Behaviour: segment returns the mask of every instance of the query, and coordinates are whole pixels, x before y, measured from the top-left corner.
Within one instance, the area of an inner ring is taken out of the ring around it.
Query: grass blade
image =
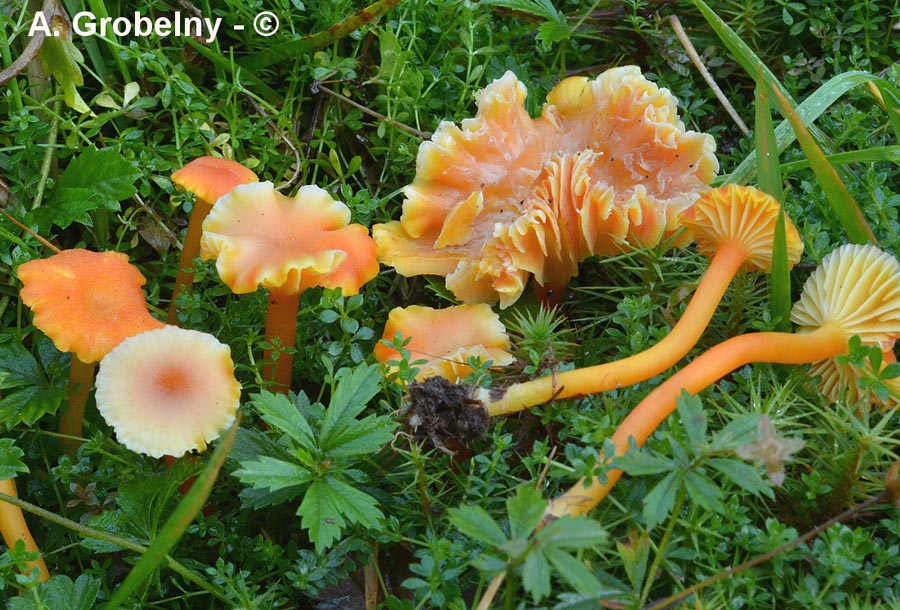
[[[755,134],[757,159],[760,159],[758,187],[778,200],[783,202],[783,184],[775,135],[765,84],[760,70],[757,82],[755,96]],[[769,304],[771,317],[776,323],[776,329],[785,332],[790,332],[791,288],[786,239],[785,212],[781,205],[775,229],[772,264],[769,282]]]
[[[875,147],[826,155],[827,160],[833,165],[843,165],[854,163],[889,162],[900,165],[900,145],[891,145],[893,146]],[[781,169],[783,173],[791,173],[801,169],[807,169],[810,165],[809,160],[804,159],[781,164]]]
[[[330,27],[315,34],[275,45],[268,49],[241,59],[238,63],[244,68],[251,71],[260,70],[274,64],[323,47],[341,39],[381,16],[401,2],[401,0],[379,0]]]
[[[790,123],[818,181],[849,239],[855,244],[878,243],[858,205],[835,169],[828,161],[823,151],[790,103],[776,87],[771,90],[774,100],[780,111]]]
[[[184,532],[203,507],[215,482],[219,472],[234,442],[239,425],[239,415],[228,432],[223,436],[204,470],[194,483],[145,553],[135,565],[122,584],[117,588],[105,610],[113,610],[119,608],[127,599],[152,573],[162,562],[166,561],[168,552],[174,547]]]

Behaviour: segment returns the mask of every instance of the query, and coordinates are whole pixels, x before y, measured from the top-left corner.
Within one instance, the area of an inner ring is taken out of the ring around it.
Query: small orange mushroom
[[[669,92],[646,80],[635,65],[608,70],[592,81],[579,76],[564,80],[549,93],[541,117],[532,120],[524,108],[526,89],[510,71],[477,94],[478,114],[458,127],[445,121],[419,149],[416,178],[405,189],[402,219],[373,227],[380,259],[403,275],[435,274],[446,277],[446,285],[462,302],[499,302],[504,308],[519,298],[530,275],[542,286],[563,287],[577,272],[578,263],[591,255],[615,253],[624,248],[652,246],[679,230],[678,213],[692,204],[714,177],[718,168],[711,136],[685,130],[677,116],[676,102]]]
[[[119,441],[131,450],[155,457],[180,456],[189,451],[203,451],[209,442],[219,437],[221,431],[232,424],[239,404],[241,387],[234,375],[234,367],[229,348],[207,333],[170,326],[131,336],[114,349],[101,361],[96,384],[97,407],[103,417],[113,428]]]
[[[20,540],[24,542],[26,552],[40,552],[39,548],[34,540],[21,509],[13,504],[0,500],[0,532],[7,547],[11,549],[16,547],[16,543]],[[42,556],[36,560],[28,562],[29,570],[37,568],[39,572],[38,582],[44,582],[50,579],[50,573]],[[0,484],[0,492],[14,498],[18,498],[17,487],[14,479],[1,479]]]
[[[213,205],[220,197],[238,185],[257,181],[258,177],[253,171],[234,161],[210,156],[202,156],[190,162],[171,176],[172,181],[180,187],[195,194],[195,202],[191,214],[181,254],[172,297],[169,308],[167,322],[171,324],[177,324],[177,314],[176,299],[181,293],[190,291],[194,275],[190,270],[194,259],[199,255],[202,224]]]
[[[69,406],[60,423],[60,433],[80,437],[85,406],[93,380],[95,364],[124,339],[138,333],[164,326],[148,312],[142,287],[146,281],[140,271],[129,263],[127,255],[116,252],[96,252],[80,249],[61,250],[49,258],[28,261],[19,266],[18,275],[23,285],[20,294],[22,301],[32,309],[34,325],[52,339],[59,351],[72,352],[69,391]],[[66,440],[67,448],[74,449],[78,443]]]
[[[357,294],[363,284],[376,276],[379,269],[375,253],[375,245],[364,226],[350,223],[350,211],[344,204],[334,200],[326,191],[315,186],[303,186],[293,199],[278,193],[270,182],[259,182],[236,187],[218,201],[204,223],[200,250],[204,259],[215,259],[220,278],[237,294],[253,292],[260,287],[268,289],[269,299],[266,323],[266,338],[269,343],[278,341],[280,352],[274,365],[267,365],[263,375],[275,383],[277,390],[285,392],[289,391],[293,357],[288,351],[294,346],[300,294],[309,287],[341,288],[345,295]],[[264,360],[271,362],[275,354],[268,351]]]
[[[502,392],[484,391],[480,395],[490,416],[506,414],[547,402],[552,398],[565,398],[606,391],[640,382],[664,371],[681,359],[697,342],[707,326],[733,277],[740,271],[770,271],[775,230],[780,207],[777,200],[753,187],[730,185],[708,191],[681,216],[681,221],[695,236],[700,251],[711,259],[710,265],[680,320],[660,342],[642,352],[620,360],[572,370],[510,386]],[[789,266],[796,264],[802,252],[802,243],[793,224],[786,221]]]
[[[794,306],[791,318],[799,327],[797,333],[761,332],[733,337],[708,350],[654,390],[630,412],[611,437],[617,456],[625,453],[632,438],[640,446],[676,407],[678,397],[684,391],[695,394],[737,368],[755,362],[802,364],[822,361],[847,352],[850,339],[857,335],[866,345],[891,346],[900,336],[900,263],[892,256],[871,245],[845,245],[826,256],[806,282],[799,300]],[[622,471],[614,469],[607,472],[604,484],[597,478],[579,481],[563,495],[552,500],[547,510],[548,518],[586,514],[605,497],[621,476]]]
[[[410,363],[425,360],[426,364],[418,365],[417,382],[431,376],[439,375],[453,382],[464,378],[473,371],[467,360],[473,357],[501,366],[509,364],[515,359],[509,352],[510,342],[499,316],[486,304],[463,305],[439,309],[415,305],[404,308],[395,308],[390,312],[383,336],[385,341],[392,341],[398,333],[410,342],[403,348],[410,352]],[[384,364],[401,359],[397,350],[381,342],[375,346],[374,353],[377,360]]]

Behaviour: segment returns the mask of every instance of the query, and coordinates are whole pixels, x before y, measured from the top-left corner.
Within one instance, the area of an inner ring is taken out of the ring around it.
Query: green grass
[[[198,261],[194,292],[182,304],[182,325],[211,333],[230,346],[243,391],[242,418],[233,447],[167,466],[124,448],[90,402],[78,454],[65,454],[56,433],[65,406],[69,362],[35,326],[19,295],[18,265],[51,254],[37,239],[0,217],[0,468],[16,474],[22,500],[44,512],[28,519],[54,577],[43,585],[19,573],[23,551],[7,548],[0,557],[0,606],[11,610],[122,607],[173,609],[337,607],[339,594],[360,600],[368,585],[383,609],[472,608],[487,594],[504,609],[643,607],[771,551],[883,489],[883,474],[898,456],[898,415],[862,404],[829,403],[802,369],[761,364],[739,370],[679,409],[631,460],[634,470],[588,518],[536,530],[545,502],[597,467],[597,452],[622,419],[665,375],[599,396],[554,403],[492,423],[485,435],[450,453],[413,439],[403,420],[404,386],[375,374],[373,352],[391,308],[413,304],[445,306],[449,295],[439,279],[402,277],[386,267],[353,298],[332,290],[310,289],[301,298],[292,401],[270,399],[260,375],[266,298],[262,292],[236,296],[220,282],[213,263]],[[354,221],[368,226],[398,218],[420,143],[443,122],[474,116],[476,93],[510,69],[528,86],[527,109],[536,117],[546,93],[564,77],[632,63],[677,97],[685,125],[716,137],[721,181],[760,185],[778,194],[805,243],[804,259],[787,277],[742,276],[734,282],[692,357],[731,335],[783,326],[785,308],[815,265],[844,242],[872,240],[888,252],[900,253],[900,80],[897,0],[780,2],[675,0],[495,0],[482,2],[319,0],[198,1],[64,0],[67,12],[166,15],[179,7],[226,20],[218,38],[210,44],[174,38],[75,37],[71,47],[59,40],[50,66],[38,63],[0,87],[0,206],[58,247],[124,251],[148,279],[145,291],[154,316],[164,317],[193,198],[173,185],[170,174],[201,154],[233,157],[288,194],[314,183],[349,205]],[[657,248],[584,262],[553,313],[541,310],[530,293],[502,316],[513,335],[517,363],[497,376],[505,381],[625,357],[658,341],[676,321],[707,262],[693,248]],[[900,519],[883,503],[808,542],[699,590],[688,608],[899,607]],[[780,489],[763,482],[764,468],[739,460],[721,431],[739,431],[750,440],[763,413],[781,435],[804,439]],[[26,47],[34,6],[0,0],[0,64],[9,65]],[[677,14],[701,57],[741,117],[761,133],[744,137],[691,64],[668,25]],[[248,27],[261,9],[279,15],[279,33],[264,39]],[[76,67],[84,79],[73,87],[92,112],[80,113],[70,105]],[[678,485],[646,464],[677,464]],[[194,474],[202,482],[186,497],[176,489]]]

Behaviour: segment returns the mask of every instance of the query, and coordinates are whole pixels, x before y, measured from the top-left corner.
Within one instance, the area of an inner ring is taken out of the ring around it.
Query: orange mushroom
[[[620,360],[572,370],[510,386],[501,392],[484,390],[479,396],[490,416],[506,414],[544,403],[554,398],[560,399],[607,391],[643,381],[671,367],[695,345],[706,328],[733,277],[741,271],[770,271],[776,224],[780,207],[777,200],[753,187],[730,185],[708,191],[691,207],[681,215],[681,221],[695,236],[699,250],[711,259],[710,265],[680,320],[660,342],[642,352]],[[802,253],[802,243],[793,223],[786,221],[789,266],[796,264]]]
[[[199,254],[203,222],[215,202],[236,185],[258,181],[258,177],[253,171],[234,161],[210,156],[202,156],[190,162],[171,176],[172,181],[180,187],[195,194],[195,202],[191,214],[181,254],[167,320],[168,324],[177,324],[177,312],[176,299],[182,292],[189,292],[193,281],[194,273],[190,270],[194,260]]]
[[[138,333],[163,326],[148,311],[142,287],[146,281],[140,271],[129,263],[127,255],[116,252],[95,252],[79,249],[61,250],[49,258],[28,261],[19,266],[18,275],[23,285],[20,294],[22,301],[32,309],[34,325],[52,339],[59,351],[72,352],[69,391],[69,406],[60,423],[60,433],[80,437],[85,404],[92,384],[95,364],[124,339]],[[68,449],[73,450],[78,444],[66,439]]]
[[[755,362],[790,364],[812,363],[832,358],[847,352],[850,339],[856,335],[867,345],[891,346],[900,335],[900,263],[892,256],[871,245],[845,245],[826,256],[804,285],[802,295],[793,308],[791,319],[800,326],[797,333],[761,332],[733,337],[708,350],[653,391],[629,413],[611,437],[617,455],[623,455],[632,439],[640,446],[676,407],[677,397],[684,391],[695,394],[737,368]],[[604,498],[622,475],[619,469],[606,471],[604,484],[597,478],[579,481],[563,495],[553,500],[546,511],[549,518],[585,514]]]
[[[421,381],[430,376],[438,375],[454,382],[464,378],[472,372],[472,368],[467,362],[473,357],[501,366],[509,364],[515,359],[509,352],[510,342],[499,316],[486,304],[455,306],[441,309],[419,306],[392,309],[383,334],[384,341],[392,341],[398,333],[409,340],[404,349],[410,352],[410,364],[425,360],[426,364],[416,365],[418,369],[416,380]],[[374,353],[377,360],[385,364],[399,360],[402,355],[383,341],[375,346]]]
[[[7,547],[13,549],[20,540],[24,542],[26,552],[41,552],[35,542],[21,509],[13,504],[0,500],[0,532]],[[42,583],[50,579],[50,573],[42,556],[36,560],[28,562],[29,570],[37,568],[39,572],[38,580]],[[0,484],[0,492],[14,498],[18,498],[17,487],[14,479],[1,479]]]
[[[118,441],[133,451],[147,454],[154,457],[179,456],[189,451],[203,451],[209,442],[219,437],[221,431],[232,424],[239,404],[241,387],[234,375],[234,367],[229,348],[207,333],[166,326],[130,337],[115,348],[101,361],[96,383],[97,409],[114,430]]]
[[[345,295],[357,294],[363,284],[376,276],[379,269],[375,254],[375,245],[364,226],[350,223],[350,211],[344,204],[334,200],[326,191],[315,186],[303,186],[293,199],[278,193],[270,182],[259,182],[236,187],[218,201],[204,223],[200,250],[204,259],[215,259],[220,278],[237,294],[253,292],[260,286],[269,291],[265,336],[269,343],[277,342],[279,354],[269,350],[265,356],[267,364],[264,377],[275,382],[276,389],[285,392],[289,391],[292,366],[291,350],[295,342],[299,295],[309,287],[341,288]]]
[[[463,302],[498,302],[504,308],[519,298],[530,275],[542,286],[563,287],[577,272],[578,263],[591,255],[615,253],[626,247],[650,247],[679,230],[677,214],[692,204],[714,177],[718,168],[712,137],[683,129],[672,94],[645,79],[636,66],[608,70],[592,81],[579,76],[564,80],[549,93],[541,116],[533,120],[524,109],[525,88],[510,71],[477,94],[478,113],[459,127],[445,121],[419,150],[415,180],[405,188],[402,219],[373,227],[380,260],[406,276],[426,274],[445,276],[447,287]]]

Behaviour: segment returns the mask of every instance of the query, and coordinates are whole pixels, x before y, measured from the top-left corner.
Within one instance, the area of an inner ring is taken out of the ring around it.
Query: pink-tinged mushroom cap
[[[463,305],[439,309],[415,305],[404,308],[396,308],[391,311],[382,338],[392,342],[397,333],[410,340],[405,349],[409,350],[411,364],[422,359],[428,362],[423,365],[416,365],[419,369],[416,380],[438,375],[455,382],[471,373],[472,369],[467,363],[469,358],[476,357],[500,366],[509,364],[515,359],[508,351],[510,344],[505,328],[491,308],[487,304]],[[401,355],[394,349],[380,342],[374,349],[375,357],[382,363],[401,359]]]
[[[230,348],[206,333],[168,326],[134,336],[122,342],[101,361],[96,383],[97,409],[114,430],[119,441],[131,450],[157,457],[168,455],[177,457],[189,451],[201,451],[233,422],[239,404],[241,387],[235,378]]]
[[[326,191],[314,186],[303,186],[294,198],[276,192],[271,182],[259,182],[236,187],[218,201],[204,223],[200,254],[206,259],[216,259],[216,266],[222,280],[236,293],[250,293],[261,287],[277,290],[286,294],[298,293],[310,287],[342,288],[345,295],[356,294],[362,285],[377,275],[378,269],[374,243],[364,226],[350,223],[350,211],[344,204],[334,200]]]
[[[257,181],[258,177],[254,172],[236,161],[209,156],[203,156],[193,160],[172,174],[171,179],[178,186],[193,193],[197,198],[210,204],[214,203],[223,195],[239,184],[244,184]]]
[[[524,107],[526,89],[510,71],[477,94],[478,112],[474,118],[464,120],[460,127],[443,121],[431,139],[420,146],[415,180],[404,189],[405,199],[400,220],[372,227],[380,259],[403,275],[435,274],[446,277],[447,286],[459,299],[469,302],[499,302],[503,308],[518,299],[530,275],[541,285],[563,287],[577,272],[577,263],[592,255],[615,253],[626,247],[650,247],[679,229],[678,214],[692,204],[713,178],[718,168],[711,136],[685,130],[677,115],[677,103],[669,92],[646,80],[635,66],[611,69],[593,80],[581,77],[566,79],[553,89],[539,119],[531,119]]]
[[[83,363],[97,362],[126,338],[151,329],[160,328],[164,325],[149,314],[142,288],[146,281],[140,271],[129,263],[126,254],[115,252],[94,252],[80,249],[62,250],[48,258],[29,261],[19,266],[18,275],[23,285],[20,293],[22,301],[34,312],[34,325],[50,337],[61,352],[73,352]]]

